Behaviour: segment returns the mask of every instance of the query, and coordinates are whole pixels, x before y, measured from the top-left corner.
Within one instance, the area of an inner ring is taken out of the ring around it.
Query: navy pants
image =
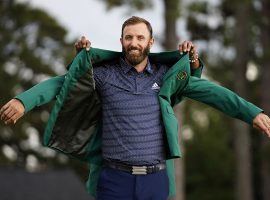
[[[144,175],[133,175],[129,173],[115,169],[104,167],[101,173],[98,181],[97,192],[97,200],[165,200],[168,198],[169,190],[169,183],[167,174],[166,169],[155,173]]]

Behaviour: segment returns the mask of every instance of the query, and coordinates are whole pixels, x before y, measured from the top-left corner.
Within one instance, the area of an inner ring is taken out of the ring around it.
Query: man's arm
[[[185,96],[211,106],[232,117],[239,119],[248,123],[252,125],[260,130],[264,132],[270,137],[270,120],[268,116],[264,114],[262,109],[259,108],[253,104],[240,97],[236,94],[228,89],[206,80],[195,77],[190,76],[189,82],[183,92],[183,96]]]
[[[42,82],[34,86],[28,90],[16,96],[3,106],[0,110],[0,116],[1,120],[3,120],[5,124],[15,124],[18,119],[22,117],[25,113],[33,109],[34,107],[42,105],[47,103],[54,99],[59,92],[62,85],[64,81],[65,77],[64,75],[60,76],[57,76]]]

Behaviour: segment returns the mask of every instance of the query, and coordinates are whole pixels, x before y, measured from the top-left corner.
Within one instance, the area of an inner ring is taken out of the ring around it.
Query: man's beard
[[[122,52],[124,53],[125,57],[130,64],[134,66],[137,65],[143,61],[148,55],[150,51],[150,44],[149,44],[143,49],[141,49],[136,47],[132,47],[125,49],[122,45]],[[135,55],[134,52],[131,51],[133,50],[138,50],[138,53],[137,51]]]

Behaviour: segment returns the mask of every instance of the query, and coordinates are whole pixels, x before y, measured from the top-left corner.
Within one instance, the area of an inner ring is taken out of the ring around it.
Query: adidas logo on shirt
[[[160,88],[158,84],[156,83],[154,83],[151,88],[153,90],[159,90]]]

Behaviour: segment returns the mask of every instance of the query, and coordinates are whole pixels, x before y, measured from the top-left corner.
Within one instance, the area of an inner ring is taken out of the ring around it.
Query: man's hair
[[[132,16],[132,17],[128,19],[123,23],[122,28],[121,37],[123,37],[123,31],[126,26],[139,24],[140,23],[144,23],[147,27],[150,33],[150,38],[154,37],[153,36],[153,32],[151,24],[146,20],[143,18],[138,17],[136,16]]]

